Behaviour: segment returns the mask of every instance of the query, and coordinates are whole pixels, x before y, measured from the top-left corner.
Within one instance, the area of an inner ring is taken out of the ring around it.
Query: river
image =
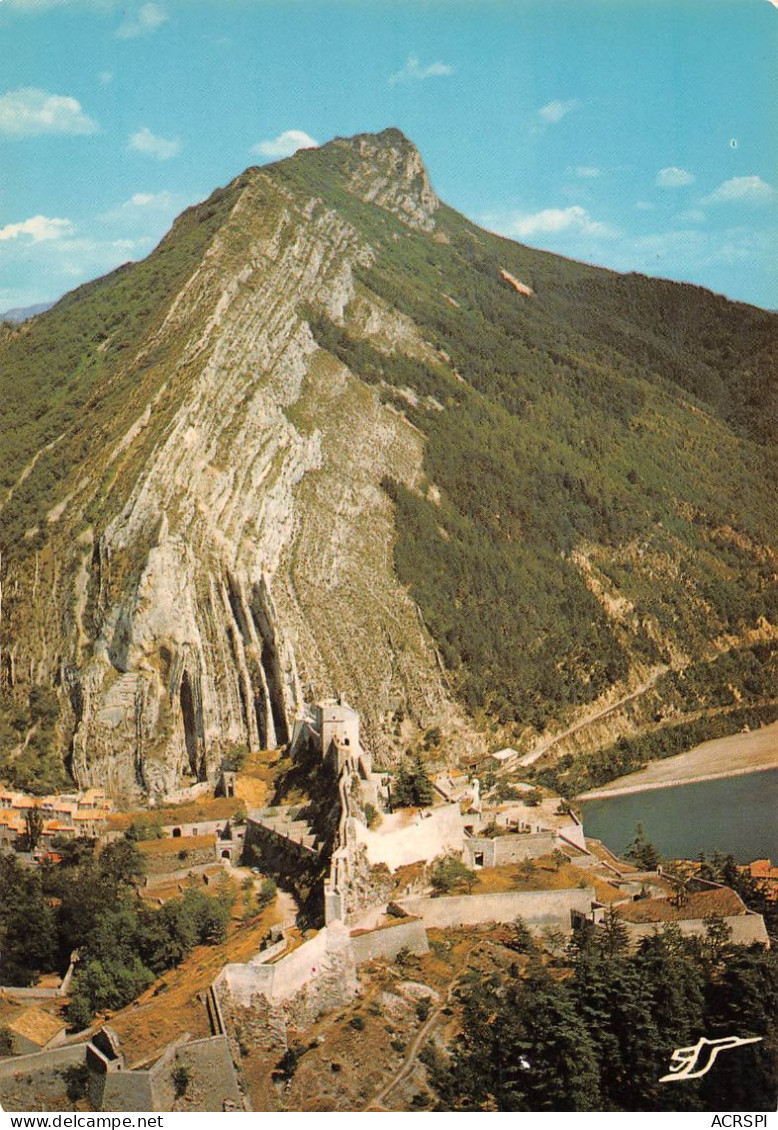
[[[709,856],[717,849],[724,854],[732,853],[739,864],[768,856],[778,863],[778,770],[770,769],[728,778],[661,788],[581,802],[585,833],[601,840],[617,854],[621,854],[634,837],[636,824],[641,822],[648,838],[666,858],[695,858],[701,850]]]

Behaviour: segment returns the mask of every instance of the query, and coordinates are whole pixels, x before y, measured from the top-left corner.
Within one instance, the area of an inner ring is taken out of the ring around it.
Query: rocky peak
[[[416,147],[397,128],[389,128],[377,134],[360,134],[348,139],[337,138],[331,145],[350,151],[348,190],[367,203],[374,203],[390,211],[408,225],[424,231],[432,231],[435,227],[434,214],[441,204],[430,183],[427,171]]]
[[[29,555],[20,551],[12,575],[3,553],[3,593],[16,592],[15,605],[4,599],[0,684],[40,660],[39,682],[60,680],[62,745],[70,745],[72,771],[80,785],[98,784],[123,802],[185,796],[216,778],[225,751],[237,744],[256,751],[286,743],[299,707],[345,686],[361,714],[370,751],[387,761],[420,731],[470,734],[441,677],[434,647],[393,567],[394,504],[382,485],[387,479],[413,490],[422,478],[422,435],[368,384],[317,343],[303,313],[303,302],[342,322],[350,309],[355,332],[417,353],[427,349],[410,321],[358,291],[353,274],[376,254],[358,230],[358,197],[428,231],[437,202],[416,149],[396,130],[300,152],[281,170],[249,170],[211,199],[181,215],[151,262],[187,261],[167,290],[156,279],[145,300],[156,318],[154,331],[140,329],[127,348],[99,351],[126,399],[74,461],[73,482],[48,504],[47,554],[58,572],[41,580]],[[69,298],[74,316],[102,320],[115,282],[108,278]],[[29,642],[36,660],[9,655],[5,639],[14,606],[13,636]],[[27,608],[43,628],[23,630]],[[344,214],[326,205],[329,188]],[[122,273],[144,277],[135,263]]]

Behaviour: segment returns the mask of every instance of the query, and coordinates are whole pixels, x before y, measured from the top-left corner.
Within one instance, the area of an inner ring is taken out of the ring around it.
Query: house
[[[490,755],[490,757],[497,765],[500,768],[507,766],[519,757],[518,751],[511,748],[504,748]]]
[[[50,849],[53,838],[62,837],[96,836],[103,828],[112,808],[112,803],[101,789],[92,788],[81,794],[66,794],[38,797],[0,787],[0,848],[14,847],[18,838],[25,835],[27,828],[27,816],[30,811],[37,810],[41,818],[39,845],[42,849]]]
[[[772,902],[778,901],[778,867],[772,865],[771,859],[759,859],[738,868],[740,872],[749,874],[755,881],[767,899]]]

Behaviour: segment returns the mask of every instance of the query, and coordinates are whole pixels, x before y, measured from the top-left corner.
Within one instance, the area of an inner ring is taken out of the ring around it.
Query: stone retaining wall
[[[531,931],[539,932],[546,928],[570,932],[572,928],[572,912],[589,916],[595,896],[594,887],[557,890],[501,893],[440,898],[420,897],[405,898],[398,900],[400,906],[409,914],[419,917],[426,927],[442,928],[488,922],[511,922],[520,916]]]
[[[414,954],[423,955],[430,951],[425,926],[421,920],[416,918],[407,920],[400,919],[396,924],[362,934],[351,935],[351,949],[357,965],[379,957],[392,961],[404,948]]]
[[[27,1055],[4,1058],[0,1059],[0,1080],[11,1078],[15,1075],[27,1075],[50,1069],[63,1070],[72,1065],[84,1062],[86,1055],[86,1043],[61,1047]]]
[[[346,959],[346,964],[352,964],[349,934],[345,927],[336,922],[323,929],[314,937],[286,955],[271,963],[228,964],[214,983],[220,988],[225,987],[239,1004],[248,1005],[254,995],[262,995],[271,1001],[289,999],[320,977],[339,953]]]
[[[149,890],[179,883],[183,884],[187,879],[193,876],[199,877],[218,864],[218,860],[211,858],[210,863],[189,867],[183,869],[144,876],[143,884],[144,888]]]
[[[723,921],[732,931],[730,940],[733,945],[747,945],[758,942],[769,947],[769,939],[762,915],[754,913],[724,917]],[[637,923],[624,921],[624,924],[631,939],[636,942],[645,937],[649,937],[658,932],[662,932],[664,926],[670,924],[661,922]],[[674,922],[683,935],[705,937],[707,930],[707,925],[705,919],[687,919]]]

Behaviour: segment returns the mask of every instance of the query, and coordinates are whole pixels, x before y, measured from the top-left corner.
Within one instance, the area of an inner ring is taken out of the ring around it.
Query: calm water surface
[[[670,858],[693,858],[702,850],[709,856],[717,849],[724,854],[732,853],[738,862],[745,863],[757,858],[769,857],[778,863],[778,770],[766,770],[736,777],[659,789],[581,803],[586,834],[602,840],[613,851],[620,855],[634,837],[636,824],[642,823],[646,834],[663,856]]]

